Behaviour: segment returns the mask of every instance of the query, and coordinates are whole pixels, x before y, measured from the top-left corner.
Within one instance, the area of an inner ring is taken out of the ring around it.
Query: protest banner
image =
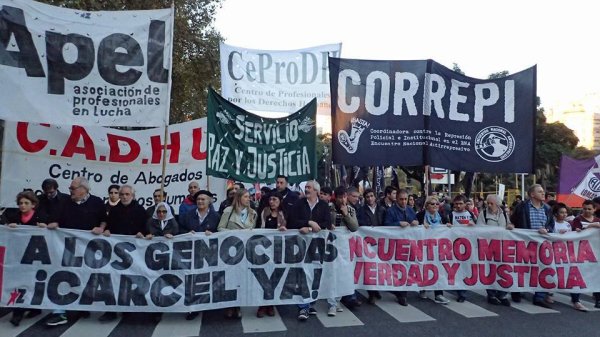
[[[44,123],[111,126],[163,126],[169,123],[169,96],[171,74],[174,9],[127,11],[102,11],[94,12],[57,7],[31,1],[0,0],[0,76],[2,83],[0,94],[0,119]]]
[[[172,239],[158,237],[148,240],[118,235],[96,236],[88,232],[64,229],[50,230],[27,226],[12,228],[0,225],[0,306],[14,306],[34,308],[110,311],[162,311],[185,312],[235,306],[252,306],[303,303],[350,294],[356,289],[400,291],[494,289],[508,291],[557,291],[573,293],[600,291],[600,276],[597,255],[600,248],[600,237],[596,229],[560,234],[541,235],[531,230],[509,230],[488,226],[427,229],[420,228],[362,227],[355,233],[340,229],[302,235],[297,232],[258,229],[220,232],[207,236],[202,233],[180,235]]]
[[[350,165],[390,165],[443,167],[453,171],[512,172],[532,172],[534,155],[536,103],[536,66],[500,79],[479,80],[461,75],[431,60],[415,61],[379,61],[330,58],[330,76],[332,99],[333,138],[332,143],[334,163]]]
[[[30,188],[40,193],[42,181],[47,178],[56,179],[61,190],[66,193],[71,180],[76,177],[82,176],[88,179],[92,188],[92,194],[106,198],[108,187],[113,184],[121,185],[126,184],[134,186],[136,190],[136,198],[140,205],[147,207],[154,205],[152,194],[164,179],[165,190],[168,194],[166,201],[177,210],[179,205],[187,195],[188,184],[193,181],[197,181],[201,189],[209,189],[216,194],[218,202],[225,199],[225,180],[206,176],[206,118],[170,126],[169,130],[166,161],[166,171],[163,178],[162,162],[165,140],[164,128],[156,128],[139,131],[127,131],[102,127],[53,125],[22,122],[5,122],[2,158],[2,174],[0,188],[0,207],[16,207],[15,196],[25,188]]]
[[[318,46],[303,49],[283,51],[248,49],[220,43],[221,65],[221,84],[222,96],[229,101],[248,110],[282,112],[292,113],[305,106],[312,98],[317,98],[317,113],[330,116],[330,106],[328,56],[339,57],[341,52],[341,43]]]
[[[315,149],[316,137],[315,119],[316,103],[314,99],[298,111],[286,117],[278,118],[266,118],[255,115],[231,103],[210,89],[208,100],[208,174],[215,177],[226,178],[246,182],[273,182],[279,174],[287,176],[290,183],[297,183],[316,178],[316,153]]]
[[[277,304],[307,303],[319,298],[330,298],[350,294],[354,288],[352,280],[345,271],[352,270],[349,266],[347,246],[335,244],[340,240],[334,233],[323,232],[308,236],[293,232],[282,232],[275,230],[244,230],[215,233],[209,236],[201,234],[179,236],[173,239],[158,237],[148,240],[116,235],[106,237],[75,230],[42,230],[28,226],[12,229],[0,225],[0,247],[5,247],[4,261],[0,261],[0,275],[4,275],[0,300],[2,306],[16,306],[128,312],[133,311],[172,311],[185,312],[225,307],[254,305],[258,303]]]

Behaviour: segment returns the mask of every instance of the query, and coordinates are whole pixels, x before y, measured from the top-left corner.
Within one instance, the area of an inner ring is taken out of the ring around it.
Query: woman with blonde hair
[[[252,229],[256,226],[257,214],[250,206],[250,197],[249,192],[245,189],[240,189],[235,194],[231,205],[224,209],[223,214],[221,217],[217,230],[220,231],[235,230]],[[241,312],[239,307],[235,307],[233,308],[227,308],[225,314],[225,318],[241,318]]]

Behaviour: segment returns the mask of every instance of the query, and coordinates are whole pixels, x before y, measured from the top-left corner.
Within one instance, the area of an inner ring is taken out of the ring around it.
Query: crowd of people
[[[38,196],[28,188],[16,196],[18,208],[4,210],[1,222],[12,228],[23,226],[35,226],[51,230],[58,228],[87,230],[97,235],[128,235],[150,240],[156,236],[171,238],[179,234],[200,233],[208,235],[218,231],[231,231],[258,228],[285,230],[297,230],[303,234],[342,227],[354,232],[361,226],[417,227],[428,230],[444,226],[495,226],[511,230],[515,228],[537,231],[542,234],[553,232],[560,234],[600,227],[600,199],[586,200],[582,206],[582,212],[574,218],[565,204],[547,201],[542,186],[536,185],[529,187],[527,200],[518,200],[508,208],[496,194],[490,194],[482,201],[469,199],[461,194],[451,199],[435,196],[422,198],[391,186],[386,187],[380,197],[371,189],[365,189],[361,194],[356,187],[321,187],[317,181],[308,181],[300,195],[289,189],[287,176],[277,176],[275,189],[263,189],[261,198],[255,201],[242,183],[237,183],[227,190],[227,197],[218,208],[214,207],[214,193],[201,189],[195,180],[188,185],[188,194],[176,215],[172,206],[166,203],[166,191],[157,188],[153,193],[154,205],[145,210],[136,200],[134,187],[130,185],[110,185],[106,201],[92,194],[89,181],[81,176],[73,179],[66,194],[59,191],[58,183],[53,179],[46,179],[42,184],[42,194]],[[340,303],[353,310],[362,304],[356,292],[348,296],[327,299],[329,317],[344,309]],[[507,292],[489,289],[487,293],[487,302],[493,305],[512,305]],[[13,312],[10,322],[17,327],[24,318],[29,318],[40,314],[40,310],[16,308]],[[65,310],[54,310],[46,321],[47,326],[65,325],[68,321]],[[553,302],[551,293],[535,292],[532,303],[549,309]],[[305,321],[317,311],[310,304],[298,304],[298,320]],[[259,306],[256,317],[273,316],[276,312],[274,306]],[[435,290],[432,298],[437,304],[449,304],[442,290]],[[579,300],[579,294],[571,294],[573,308],[580,311],[588,310]],[[408,306],[406,291],[394,291],[397,301],[402,306]],[[241,318],[241,312],[239,307],[225,309],[226,318]],[[368,303],[373,304],[382,298],[378,291],[368,291]],[[114,312],[107,312],[98,318],[101,322],[115,320],[118,314]],[[465,290],[458,290],[456,296],[458,302],[465,302],[467,294]],[[511,293],[511,301],[520,302],[523,294]],[[600,293],[594,293],[595,307],[600,308]],[[189,312],[185,318],[191,320],[198,316],[199,312]],[[428,299],[427,290],[420,290],[419,297]],[[151,314],[152,320],[161,320],[161,314]],[[90,316],[88,312],[79,312],[82,317]]]

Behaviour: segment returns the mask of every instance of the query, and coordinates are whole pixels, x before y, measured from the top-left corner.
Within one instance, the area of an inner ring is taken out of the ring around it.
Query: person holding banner
[[[357,215],[359,226],[382,226],[384,221],[385,211],[385,207],[377,203],[377,199],[375,195],[375,190],[368,188],[363,193],[365,204],[358,210]],[[368,304],[375,304],[376,299],[382,299],[379,291],[372,290],[368,290]]]
[[[107,215],[111,212],[109,211],[118,204],[120,199],[119,196],[119,192],[120,186],[115,184],[109,186],[108,191],[108,198],[105,203],[106,207],[106,211]]]
[[[48,229],[65,228],[84,230],[89,230],[94,234],[99,235],[103,233],[106,227],[106,211],[102,199],[89,193],[91,189],[88,180],[84,177],[75,177],[72,181],[69,187],[70,195],[70,199],[62,208],[57,222],[52,222],[48,224]],[[48,326],[55,326],[67,324],[68,322],[67,316],[64,310],[58,309],[53,311],[52,315],[47,319],[45,324]],[[89,311],[80,312],[80,317],[89,318]]]
[[[438,212],[440,203],[437,197],[433,196],[429,196],[426,201],[424,205],[425,209],[417,214],[417,217],[425,229],[434,229],[439,228],[443,226],[451,226],[447,217],[443,216]],[[434,302],[440,304],[448,304],[450,301],[444,296],[442,290],[434,290]],[[419,292],[419,296],[424,299],[427,299],[426,290],[422,290]]]
[[[41,186],[43,193],[39,198],[38,211],[45,213],[47,215],[50,222],[53,222],[57,220],[60,214],[62,209],[67,202],[69,202],[69,195],[63,193],[58,190],[58,184],[56,180],[51,178],[48,178],[43,181]]]
[[[449,222],[453,226],[474,226],[476,219],[472,212],[466,209],[467,202],[467,198],[463,195],[457,195],[453,200],[454,210],[450,214]],[[466,300],[466,290],[457,290],[457,302],[461,303]]]
[[[397,196],[396,203],[387,210],[384,222],[384,226],[398,226],[404,228],[408,226],[417,226],[419,223],[416,217],[416,214],[412,208],[408,207],[408,192],[403,189],[397,192]],[[407,291],[397,291],[393,293],[397,298],[398,303],[403,306],[407,306]]]
[[[148,234],[144,237],[147,239],[151,239],[155,236],[162,236],[168,239],[170,239],[179,234],[179,225],[173,215],[170,206],[165,202],[159,202],[155,209],[154,213],[151,218],[147,220],[146,227],[146,231]]]
[[[253,229],[255,226],[257,218],[257,213],[250,206],[250,195],[247,189],[239,189],[236,193],[233,200],[232,205],[226,208],[225,209],[218,225],[218,231]],[[225,312],[225,318],[241,318],[241,312],[240,307],[235,307],[231,308],[227,308]]]
[[[167,199],[167,192],[163,189],[158,188],[154,190],[153,194],[153,198],[154,204],[146,209],[147,218],[150,219],[154,215],[155,211],[156,208],[159,203],[164,202],[166,203]],[[172,215],[175,216],[175,214],[174,210],[172,206],[167,204],[170,210]]]
[[[477,218],[477,225],[481,225],[494,226],[502,228],[506,228],[510,224],[506,213],[500,206],[501,202],[498,196],[494,194],[489,194],[486,198],[486,207],[482,209],[481,215]],[[487,289],[487,302],[493,305],[498,305],[511,306],[510,302],[507,297],[507,292],[493,289]]]
[[[571,223],[572,229],[578,231],[583,230],[589,228],[600,228],[600,218],[595,216],[595,202],[592,200],[585,200],[582,204],[582,213],[577,216]],[[600,308],[600,292],[594,292],[593,294],[595,301],[594,308]]]
[[[274,190],[281,194],[283,198],[282,201],[282,208],[286,214],[288,213],[290,208],[298,201],[299,197],[297,193],[289,189],[288,185],[288,177],[284,175],[278,175],[276,178],[276,186]]]
[[[333,230],[337,227],[345,227],[352,232],[357,231],[358,227],[357,211],[349,204],[347,189],[343,186],[339,186],[334,189],[335,199],[334,204],[330,206],[331,222],[331,229]],[[356,292],[353,294],[342,297],[341,302],[351,310],[361,305],[357,298]],[[328,316],[336,316],[336,312],[341,311],[341,308],[338,303],[340,298],[328,298]]]
[[[511,230],[514,228],[534,230],[543,235],[553,232],[554,228],[554,219],[551,208],[545,202],[545,193],[543,187],[538,184],[534,184],[528,190],[529,199],[519,204],[512,213],[510,217],[511,224],[506,227]],[[539,306],[546,308],[551,308],[550,304],[551,300],[546,292],[534,292],[533,304]],[[511,294],[513,302],[521,302],[521,293],[515,292]]]
[[[112,208],[108,214],[106,229],[103,234],[108,237],[112,234],[135,236],[142,239],[147,232],[146,227],[146,213],[143,207],[136,202],[135,197],[135,191],[133,187],[129,185],[122,185],[119,189],[119,202]],[[108,322],[117,319],[117,312],[106,312],[97,319],[101,322]]]
[[[281,231],[285,230],[287,222],[286,223],[285,215],[282,208],[282,203],[283,197],[278,191],[272,191],[268,196],[268,207],[264,208],[261,214],[261,228],[270,229],[277,229]],[[274,306],[270,305],[268,306],[260,306],[258,309],[256,314],[258,318],[263,318],[265,314],[271,317],[275,315],[275,310]]]
[[[9,227],[16,228],[21,225],[32,226],[37,226],[43,228],[47,227],[47,215],[35,209],[39,203],[37,198],[32,191],[23,191],[17,195],[16,200],[18,207],[18,212],[9,214],[4,212],[0,220]],[[19,326],[27,311],[26,317],[29,318],[35,317],[41,313],[41,309],[30,309],[16,308],[12,310],[12,316],[9,322],[15,326]]]
[[[289,221],[286,229],[298,229],[301,234],[307,234],[311,232],[318,232],[323,229],[331,229],[331,218],[328,204],[319,198],[320,188],[320,184],[314,180],[309,180],[305,186],[305,197],[298,200],[291,209],[288,219]],[[299,321],[306,321],[310,315],[316,315],[316,309],[312,308],[310,303],[298,304],[299,309],[298,318]]]
[[[217,231],[217,227],[221,218],[211,205],[212,205],[214,195],[209,190],[201,190],[195,193],[194,197],[196,201],[197,208],[195,211],[189,212],[182,218],[180,216],[181,228],[181,232],[202,233],[209,235]]]

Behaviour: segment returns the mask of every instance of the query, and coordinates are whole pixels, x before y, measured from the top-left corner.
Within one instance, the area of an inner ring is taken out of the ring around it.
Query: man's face
[[[188,185],[188,191],[190,195],[194,195],[195,193],[199,191],[199,187],[198,183],[194,182],[193,182]]]
[[[233,200],[233,199],[235,195],[236,191],[237,190],[233,189],[231,190],[227,193],[227,197],[229,200]]]
[[[49,187],[48,187],[43,191],[46,196],[46,197],[50,198],[53,197],[57,190],[52,186],[51,186]]]
[[[134,197],[132,189],[127,187],[123,187],[119,192],[119,194],[120,202],[124,205],[129,205],[132,201]]]
[[[343,205],[347,205],[348,203],[348,194],[346,193],[344,193],[340,195],[336,195],[335,202],[336,204],[341,206]]]
[[[162,195],[160,191],[155,191],[153,194],[153,199],[155,204],[157,204],[163,201]]]
[[[453,203],[455,211],[460,212],[461,212],[465,211],[466,205],[467,204],[463,201],[461,200],[457,200]]]
[[[87,190],[80,184],[80,180],[76,177],[71,183],[69,187],[70,195],[72,200],[77,202],[83,200],[87,194]]]
[[[393,190],[390,194],[386,195],[386,199],[387,198],[389,202],[394,202],[397,198],[397,191]]]
[[[312,182],[308,182],[305,187],[305,195],[307,198],[311,198],[315,196],[316,192],[316,190],[315,190]]]
[[[365,196],[365,201],[367,205],[371,206],[375,206],[376,202],[376,198],[374,193],[367,193],[366,198]]]
[[[408,195],[405,193],[401,193],[397,194],[397,198],[396,201],[399,207],[404,208],[406,208],[408,200]]]
[[[322,191],[321,191],[319,195],[319,198],[324,201],[328,203],[329,203],[331,199],[331,195],[326,193]]]
[[[281,192],[285,190],[287,187],[287,183],[285,179],[283,178],[277,178],[276,181],[276,187],[277,191]]]
[[[530,195],[531,199],[542,202],[545,198],[545,192],[543,188],[541,187],[536,187]]]
[[[358,204],[360,196],[360,193],[357,191],[349,193],[348,193],[347,197],[347,201],[353,205],[354,205]]]

